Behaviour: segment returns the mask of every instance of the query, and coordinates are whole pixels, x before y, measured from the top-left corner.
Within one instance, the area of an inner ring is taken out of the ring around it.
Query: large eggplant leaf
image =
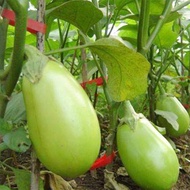
[[[125,100],[131,100],[137,96],[145,92],[147,87],[147,76],[149,71],[150,65],[146,58],[140,54],[127,47],[124,43],[117,39],[113,38],[103,38],[98,40],[93,43],[89,44],[89,48],[102,59],[107,67],[108,71],[108,78],[107,85],[111,98],[115,101],[119,102]]]
[[[103,17],[103,13],[90,2],[88,1],[83,1],[78,0],[74,1],[69,1],[62,4],[48,11],[48,13],[51,17],[61,19],[66,21],[72,24],[78,28],[84,33],[87,33],[89,29]]]

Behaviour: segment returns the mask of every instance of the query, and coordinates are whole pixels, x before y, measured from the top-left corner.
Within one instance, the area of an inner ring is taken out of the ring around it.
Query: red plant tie
[[[33,34],[37,34],[35,33],[40,32],[44,34],[45,34],[46,30],[46,25],[43,23],[37,22],[37,21],[32,19],[28,19],[27,24],[27,31],[28,31]],[[7,18],[9,20],[9,24],[13,26],[15,25],[15,14],[12,10],[6,9],[4,9],[2,13],[2,17]]]
[[[94,83],[98,86],[104,85],[103,84],[103,79],[100,77],[86,82],[81,83],[81,85],[84,89],[86,86],[86,84],[93,84]]]
[[[112,154],[107,156],[106,154],[105,154],[96,160],[92,166],[91,166],[90,170],[93,170],[97,168],[103,167],[111,163],[115,157],[116,155],[115,151],[114,153],[113,151]]]

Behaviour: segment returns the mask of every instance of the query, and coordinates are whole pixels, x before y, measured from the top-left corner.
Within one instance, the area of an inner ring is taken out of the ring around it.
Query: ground
[[[186,135],[182,136],[179,138],[172,139],[175,143],[178,153],[177,153],[180,163],[181,166],[179,178],[177,183],[173,188],[172,190],[190,190],[190,137],[190,133],[189,131]],[[76,185],[74,189],[79,190],[104,190],[104,169],[106,168],[99,168],[94,172],[87,172],[86,174],[75,179]],[[7,163],[12,166],[15,167],[20,168],[25,167],[29,168],[30,166],[30,153],[20,154],[16,154],[12,152],[8,151],[9,152],[4,152],[1,157],[1,161],[7,159]],[[130,190],[141,190],[141,188],[136,185],[130,178],[129,176],[122,176],[117,174],[117,172],[118,168],[122,167],[122,164],[118,156],[115,160],[114,163],[114,169],[115,177],[116,181],[127,186]],[[6,184],[8,183],[7,179],[5,175],[2,175],[2,171],[0,167],[0,184]],[[17,188],[14,183],[14,177],[10,177],[9,180],[9,185],[10,183],[13,189],[17,189]]]

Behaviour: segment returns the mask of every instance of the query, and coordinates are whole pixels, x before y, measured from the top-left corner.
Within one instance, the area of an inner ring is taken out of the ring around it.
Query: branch
[[[32,161],[31,176],[31,183],[30,190],[38,190],[39,188],[40,170],[40,162],[37,157],[34,150],[32,150],[32,154],[31,157]],[[45,15],[45,0],[38,0],[37,20],[38,22],[43,23],[44,23],[45,19],[44,17]],[[44,50],[44,45],[45,37],[43,33],[38,32],[37,35],[37,47],[42,53]]]
[[[4,62],[5,52],[6,46],[7,36],[8,20],[4,18],[2,23],[0,25],[0,43],[1,41],[0,50],[0,71],[3,71],[4,69]],[[3,7],[4,9],[7,5],[7,3],[3,3],[2,8],[0,5],[0,17],[1,15],[1,14],[3,10]]]
[[[28,0],[7,0],[7,2],[11,8],[12,8],[15,13],[16,16],[15,21],[15,29],[14,44],[10,70],[5,84],[5,91],[7,96],[10,96],[12,93],[18,80],[22,67],[24,56],[25,37],[26,33],[27,19],[28,4],[29,4]]]
[[[169,0],[167,1],[166,2],[165,7],[163,11],[162,15],[160,15],[160,18],[158,22],[150,36],[146,45],[144,49],[145,52],[147,52],[150,48],[154,40],[158,34],[162,27],[166,21],[168,17],[171,12],[173,0]]]
[[[2,85],[0,97],[0,117],[4,117],[5,112],[7,103],[8,103],[9,97],[12,93],[18,80],[21,71],[24,54],[25,37],[26,29],[27,14],[28,4],[29,4],[28,0],[7,0],[6,3],[12,8],[15,13],[16,17],[15,24],[15,34],[13,52],[11,61],[7,70],[5,72],[4,69],[4,55],[3,56],[3,60],[1,60],[1,79],[3,80]],[[5,44],[4,47],[2,47],[1,51],[5,50]],[[5,32],[1,33],[5,37],[6,37]],[[6,43],[4,38],[3,42],[1,43]],[[1,54],[5,54],[3,53],[5,52],[1,52]],[[10,71],[9,69],[10,66]]]
[[[137,51],[141,53],[143,55],[145,55],[146,51],[145,53],[144,48],[147,42],[148,36],[149,22],[150,0],[142,0],[141,5],[140,16],[139,23],[138,34],[137,43],[138,41],[137,46]]]

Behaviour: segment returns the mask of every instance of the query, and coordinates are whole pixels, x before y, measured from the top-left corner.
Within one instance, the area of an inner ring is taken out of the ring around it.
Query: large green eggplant
[[[141,187],[145,190],[170,190],[177,181],[179,173],[179,166],[178,159],[175,152],[169,143],[152,125],[145,117],[140,117],[136,120],[134,128],[129,127],[129,125],[125,124],[119,127],[117,131],[117,142],[118,150],[121,160],[127,171],[130,177]]]
[[[34,47],[26,46],[26,55],[28,60],[23,69],[24,76],[23,78],[22,87],[26,109],[29,134],[31,140],[35,151],[39,159],[45,167],[55,173],[64,177],[74,178],[88,171],[98,156],[100,148],[101,138],[99,124],[96,113],[87,95],[80,85],[64,66],[53,59],[46,57]]]

